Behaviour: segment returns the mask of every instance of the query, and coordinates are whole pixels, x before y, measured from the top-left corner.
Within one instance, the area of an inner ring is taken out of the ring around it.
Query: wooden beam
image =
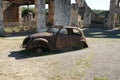
[[[37,0],[2,0],[5,1],[9,1],[15,4],[20,5],[25,5],[29,4],[30,5],[35,4],[33,3]],[[48,4],[49,4],[50,1],[49,0],[45,0],[45,3]]]
[[[34,4],[34,0],[3,0],[6,1],[10,1],[12,3],[19,5],[27,5],[30,4],[28,5]]]

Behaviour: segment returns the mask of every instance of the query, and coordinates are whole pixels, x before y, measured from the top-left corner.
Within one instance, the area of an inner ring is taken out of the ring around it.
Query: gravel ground
[[[94,80],[96,76],[97,77],[100,78],[97,80],[120,80],[120,29],[108,30],[92,29],[88,29],[90,30],[85,30],[86,35],[88,36],[90,40],[93,40],[93,42],[90,41],[91,47],[95,48],[93,50],[93,51],[95,54],[95,55],[92,62],[91,63],[91,68],[87,71],[86,76],[84,76],[83,80]],[[88,34],[90,35],[87,35]]]
[[[119,29],[111,30],[90,29],[85,29],[84,32],[87,38],[88,44],[89,44],[89,48],[81,50],[72,51],[68,52],[63,52],[49,55],[37,56],[35,56],[25,55],[19,52],[22,50],[20,47],[23,38],[5,38],[7,39],[0,38],[0,45],[1,43],[0,50],[0,80],[95,80],[95,76],[96,77],[102,78],[99,80],[120,80],[120,68],[119,70],[120,64],[120,31]]]

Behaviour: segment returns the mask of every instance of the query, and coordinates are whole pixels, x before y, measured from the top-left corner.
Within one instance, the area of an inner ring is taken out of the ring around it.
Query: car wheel
[[[48,44],[45,42],[37,40],[34,40],[31,44],[33,47],[34,51],[39,52],[40,52],[44,51],[49,50]]]
[[[38,48],[35,50],[37,53],[41,53],[42,51],[42,49]]]
[[[81,42],[81,48],[87,48],[88,46],[86,42],[82,41]]]

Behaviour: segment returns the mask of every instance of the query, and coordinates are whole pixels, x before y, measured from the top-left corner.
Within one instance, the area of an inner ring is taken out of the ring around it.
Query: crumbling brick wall
[[[9,4],[11,5],[7,6],[7,8],[5,8],[4,12],[3,10],[4,16],[3,14],[4,18],[4,22],[18,22],[19,20],[19,6],[18,6],[14,4]],[[4,3],[4,5],[5,5],[5,4]]]

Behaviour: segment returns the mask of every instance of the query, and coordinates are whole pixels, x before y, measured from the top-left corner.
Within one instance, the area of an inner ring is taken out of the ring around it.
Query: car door
[[[71,37],[72,36],[68,35],[68,31],[65,29],[61,29],[57,35],[56,43],[56,47],[59,49],[61,49],[66,48],[70,46],[70,44],[69,40]]]
[[[81,34],[79,30],[75,28],[74,29],[73,27],[72,32],[70,35],[70,42],[71,46],[75,46],[80,44],[81,38]]]

